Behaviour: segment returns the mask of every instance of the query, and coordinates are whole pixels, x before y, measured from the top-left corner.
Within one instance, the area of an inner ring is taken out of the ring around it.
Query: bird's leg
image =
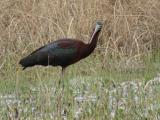
[[[58,109],[58,115],[61,119],[61,114],[63,107],[62,109],[63,105],[63,101],[64,89],[64,83],[63,79],[65,70],[66,69],[62,67],[61,74],[59,82],[59,88],[60,92],[59,90],[58,101],[58,105],[57,103],[58,107],[57,105]]]
[[[62,84],[62,88],[64,89],[64,84],[63,77],[65,72],[65,68],[63,66],[61,72],[61,77],[59,83],[59,87],[60,85],[61,84]],[[63,83],[61,83],[61,82],[62,82]]]
[[[64,89],[64,83],[63,79],[65,71],[65,69],[66,68],[62,67],[60,78],[58,88],[63,91]]]

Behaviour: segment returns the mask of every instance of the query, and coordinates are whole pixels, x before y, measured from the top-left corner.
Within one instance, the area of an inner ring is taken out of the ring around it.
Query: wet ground
[[[79,83],[76,83],[75,79],[70,80],[69,84],[75,92],[74,94],[74,98],[75,104],[74,113],[75,119],[79,119],[85,108],[82,104],[86,102],[90,104],[96,104],[101,101],[100,95],[102,91],[107,93],[108,94],[108,98],[106,100],[108,109],[110,116],[111,119],[115,118],[115,117],[119,110],[125,111],[127,112],[133,105],[134,103],[134,107],[142,109],[136,113],[140,115],[138,116],[144,116],[147,118],[150,114],[151,111],[155,111],[160,109],[160,104],[158,99],[160,98],[159,89],[160,91],[160,74],[158,74],[155,78],[151,80],[146,83],[142,82],[140,82],[137,80],[127,81],[120,83],[115,83],[111,84],[109,88],[104,88],[102,83],[101,85],[102,78],[97,78],[101,80],[98,80],[100,81],[94,84],[97,84],[99,89],[97,93],[91,92],[93,93],[87,92],[90,90],[91,84],[86,84],[82,79],[80,84],[84,84],[83,92],[79,87]],[[0,95],[0,101],[1,111],[9,111],[9,115],[11,118],[14,117],[16,118],[22,111],[23,113],[24,114],[29,112],[33,114],[34,114],[35,118],[43,118],[43,116],[49,116],[51,120],[52,119],[54,118],[54,113],[45,113],[37,111],[37,109],[35,105],[37,101],[35,97],[33,96],[32,96],[25,101],[21,101],[21,99],[19,99],[15,93],[11,93],[11,94],[4,95]],[[36,92],[40,92],[40,88],[36,88],[32,87],[30,89],[32,93]],[[67,114],[62,109],[62,115],[64,119],[67,119]],[[24,107],[23,104],[30,104],[30,107]],[[12,110],[14,106],[18,106],[19,109]],[[159,113],[156,119],[160,119]],[[16,111],[14,112],[10,112],[11,111]],[[81,79],[83,78],[78,78]],[[53,91],[55,90],[54,88]]]

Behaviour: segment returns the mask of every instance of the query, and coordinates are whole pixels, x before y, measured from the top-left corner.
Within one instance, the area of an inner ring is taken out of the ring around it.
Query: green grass
[[[160,25],[160,4],[159,0],[86,0],[53,0],[47,1],[43,0],[1,0],[0,5],[1,10],[0,25],[0,120],[2,120],[18,118],[22,120],[31,119],[42,119],[46,120],[53,119],[57,119],[61,120],[62,115],[58,115],[61,107],[67,115],[68,120],[73,120],[77,111],[82,111],[77,115],[80,120],[104,120],[108,119],[123,120],[150,120],[159,119],[160,107],[159,82],[152,80],[160,71],[160,41],[159,37]],[[24,72],[17,62],[24,56],[39,47],[57,39],[66,37],[79,39],[87,43],[93,28],[96,21],[103,21],[103,26],[96,49],[92,55],[86,59],[67,68],[63,81],[64,87],[63,96],[61,91],[62,83],[59,87],[60,73],[60,68],[49,67],[45,68],[39,66],[27,69]],[[157,52],[147,53],[157,48]],[[148,83],[148,88],[144,85]],[[135,101],[137,95],[138,102]],[[77,97],[80,101],[75,100]],[[115,112],[115,116],[111,113]],[[83,96],[83,101],[80,100]]]
[[[123,69],[122,67],[116,68],[115,61],[112,59],[108,59],[108,63],[110,64],[110,67],[103,68],[101,64],[101,60],[99,56],[92,56],[78,63],[67,68],[65,74],[63,78],[64,89],[63,96],[61,91],[62,83],[60,87],[58,83],[59,83],[61,72],[61,70],[58,66],[57,68],[49,67],[45,68],[40,66],[29,68],[24,71],[22,71],[20,67],[15,60],[11,57],[6,58],[6,62],[4,65],[3,69],[0,73],[0,93],[2,96],[11,94],[15,95],[17,99],[21,101],[18,105],[16,102],[8,105],[6,103],[0,106],[5,109],[0,110],[1,119],[6,119],[10,116],[15,117],[17,112],[18,116],[22,119],[32,119],[36,118],[47,119],[52,119],[53,116],[56,119],[60,119],[59,113],[58,109],[62,108],[67,115],[67,119],[74,119],[76,110],[81,109],[81,113],[79,113],[78,117],[85,120],[91,119],[99,120],[106,119],[110,119],[109,101],[109,91],[117,87],[122,83],[126,81],[136,81],[144,83],[154,78],[160,70],[160,60],[158,52],[155,56],[150,58],[146,56],[142,59],[144,63],[144,67],[136,68],[127,68]],[[130,93],[129,97],[123,98],[120,93],[114,94],[117,99],[125,99],[128,112],[122,109],[118,109],[114,118],[115,120],[124,119],[131,119],[135,118],[140,119],[145,119],[145,117],[140,115],[139,111],[143,113],[145,105],[149,105],[154,102],[159,103],[159,96],[158,92],[159,88],[156,86],[157,93],[155,93],[154,99],[145,99],[145,92],[140,95],[141,102],[136,106],[132,98],[136,93]],[[149,110],[149,119],[154,119],[159,113],[159,108],[155,111]],[[86,99],[82,102],[76,103],[78,102],[74,99],[79,96],[82,96]]]

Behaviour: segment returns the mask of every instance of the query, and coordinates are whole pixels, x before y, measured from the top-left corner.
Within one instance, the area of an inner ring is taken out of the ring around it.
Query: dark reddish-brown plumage
[[[57,40],[47,45],[43,46],[36,50],[26,57],[22,59],[21,59],[19,63],[22,65],[23,69],[37,65],[41,65],[46,66],[50,65],[53,66],[61,66],[62,68],[62,70],[68,66],[88,56],[92,53],[96,46],[98,38],[100,32],[102,27],[102,23],[101,22],[97,22],[93,33],[89,43],[87,44],[86,44],[81,41],[73,39],[63,39]]]

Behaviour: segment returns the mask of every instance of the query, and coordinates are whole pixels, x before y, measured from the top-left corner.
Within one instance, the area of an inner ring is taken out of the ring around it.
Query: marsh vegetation
[[[160,0],[71,0],[40,0],[2,0],[0,3],[0,86],[0,119],[49,119],[86,120],[127,119],[147,119],[156,120],[160,119],[160,95],[159,91],[160,77]],[[59,103],[61,89],[58,85],[60,78],[60,73],[61,69],[58,67],[48,67],[36,66],[22,71],[18,63],[21,58],[27,55],[32,51],[45,44],[60,38],[77,38],[87,43],[94,25],[97,20],[101,20],[104,24],[96,49],[92,55],[85,59],[67,68],[63,81],[65,86],[62,100]]]

